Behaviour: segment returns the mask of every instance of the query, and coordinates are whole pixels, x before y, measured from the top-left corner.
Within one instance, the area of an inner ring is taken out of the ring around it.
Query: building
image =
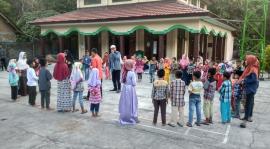
[[[223,21],[217,16],[207,10],[207,6],[213,0],[77,0],[77,10],[70,12],[46,18],[37,19],[31,23],[41,27],[42,43],[42,54],[55,53],[68,48],[77,58],[82,57],[85,51],[95,47],[99,49],[100,55],[109,50],[109,45],[113,44],[117,45],[119,51],[124,55],[131,56],[137,50],[142,50],[148,58],[154,56],[159,58],[164,57],[174,57],[181,58],[182,54],[186,53],[192,58],[200,55],[206,58],[218,61],[232,59],[234,38],[231,32],[235,30],[233,26]]]
[[[0,43],[4,43],[15,42],[16,40],[16,35],[21,33],[20,29],[18,29],[18,27],[9,19],[1,13],[0,14]]]

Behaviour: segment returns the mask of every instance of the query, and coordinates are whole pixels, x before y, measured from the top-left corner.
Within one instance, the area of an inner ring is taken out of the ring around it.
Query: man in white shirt
[[[32,60],[28,60],[27,63],[29,66],[29,68],[27,70],[27,82],[29,97],[29,103],[31,106],[35,106],[35,102],[37,93],[36,91],[36,87],[38,84],[38,78],[34,69],[33,68],[33,62]]]

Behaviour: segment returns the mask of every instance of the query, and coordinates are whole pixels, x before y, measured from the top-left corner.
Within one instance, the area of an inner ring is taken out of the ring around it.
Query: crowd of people
[[[75,62],[70,52],[66,51],[57,55],[57,60],[52,74],[47,68],[47,60],[44,58],[37,58],[33,60],[27,60],[26,52],[20,52],[18,62],[14,59],[10,60],[8,67],[9,77],[9,81],[11,88],[11,98],[15,101],[17,98],[17,94],[24,96],[29,95],[29,103],[32,107],[36,105],[37,85],[41,95],[41,109],[53,110],[50,106],[50,99],[51,81],[53,77],[57,82],[57,112],[74,112],[79,111],[76,107],[76,102],[78,98],[82,114],[88,112],[84,106],[83,94],[84,90],[84,82],[87,82],[87,95],[86,99],[90,101],[90,109],[93,117],[99,116],[100,103],[102,102],[102,86],[103,78],[112,80],[113,88],[109,91],[120,93],[119,108],[119,121],[122,125],[139,123],[138,112],[138,98],[136,92],[136,85],[142,81],[144,72],[148,71],[150,82],[153,84],[151,96],[154,108],[153,125],[157,125],[157,119],[160,108],[161,113],[162,125],[168,125],[174,127],[178,126],[183,127],[184,125],[191,127],[194,125],[193,118],[194,111],[196,111],[196,120],[195,124],[199,126],[202,124],[208,125],[213,124],[213,106],[216,90],[220,95],[220,104],[221,122],[224,124],[231,122],[231,117],[242,119],[241,127],[245,128],[247,123],[252,121],[254,103],[254,99],[259,83],[258,79],[259,69],[259,62],[255,55],[247,55],[244,64],[238,62],[236,67],[232,66],[231,62],[215,63],[208,60],[203,60],[202,56],[192,60],[191,61],[185,53],[179,61],[175,58],[162,58],[158,61],[154,56],[150,61],[145,56],[139,55],[135,55],[128,59],[120,53],[115,45],[110,46],[110,53],[106,52],[103,58],[100,57],[96,48],[92,49],[83,56],[80,61]],[[184,119],[185,97],[186,90],[189,94],[188,115],[188,120],[186,124]],[[166,122],[166,109],[169,99],[171,104],[171,119],[169,123]],[[241,104],[246,115],[242,118],[240,117],[241,109]],[[201,108],[203,111],[205,120],[202,120]]]

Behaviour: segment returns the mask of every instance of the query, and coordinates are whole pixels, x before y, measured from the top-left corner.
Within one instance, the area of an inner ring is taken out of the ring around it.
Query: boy
[[[39,77],[39,88],[41,95],[41,108],[43,109],[45,108],[44,103],[46,104],[46,108],[47,110],[51,110],[50,105],[49,107],[50,103],[50,94],[51,84],[50,80],[52,79],[52,76],[48,69],[46,68],[47,64],[47,63],[46,59],[40,59],[40,63],[41,67]]]
[[[34,69],[33,68],[34,62],[32,60],[28,60],[27,63],[29,66],[29,68],[27,70],[27,83],[29,95],[29,103],[31,106],[35,106],[36,94],[37,96],[36,89],[37,84],[38,86],[37,80],[38,82],[38,77],[37,77]]]
[[[232,85],[230,79],[231,74],[228,72],[224,72],[223,77],[223,82],[219,91],[220,95],[220,110],[221,114],[222,124],[230,123],[231,119],[230,101],[231,99],[232,89]]]
[[[233,117],[236,118],[240,119],[240,104],[242,97],[242,91],[241,84],[238,83],[238,81],[243,72],[244,71],[242,71],[239,69],[235,71],[234,76],[235,84],[234,82],[233,91],[234,89],[233,94],[234,102],[235,102],[234,104],[235,112]]]
[[[155,73],[157,69],[157,61],[155,57],[154,56],[150,62],[149,72],[150,78],[150,83],[153,83],[155,80]]]
[[[208,71],[208,78],[204,83],[204,87],[203,85],[204,91],[204,98],[203,109],[205,117],[206,118],[204,122],[205,125],[209,125],[209,123],[213,123],[212,119],[213,115],[213,100],[215,95],[216,85],[216,79],[215,81],[214,77],[216,73],[216,69],[214,68],[210,68]]]
[[[158,81],[157,79],[153,84],[152,95],[152,100],[154,107],[154,112],[153,125],[156,125],[157,121],[158,113],[160,107],[161,111],[162,125],[165,126],[166,124],[166,105],[168,101],[169,95],[169,86],[167,82],[167,81],[164,80],[165,72],[163,69],[159,69],[157,73],[158,77]]]
[[[174,57],[172,58],[171,71],[171,80],[175,80],[175,74],[178,69],[179,71],[179,65],[176,59],[176,57]]]
[[[170,92],[172,109],[171,116],[171,121],[168,125],[172,127],[175,127],[177,122],[177,124],[178,126],[183,127],[184,123],[184,109],[185,103],[184,99],[185,91],[185,83],[182,79],[181,81],[182,74],[182,71],[178,70],[176,70],[175,73],[175,77],[176,79],[171,82],[170,87]]]
[[[198,126],[200,126],[201,120],[201,97],[200,95],[203,88],[203,83],[200,81],[201,73],[200,71],[195,71],[193,74],[193,82],[191,82],[188,88],[189,94],[190,92],[189,99],[189,119],[187,125],[188,127],[192,127],[193,122],[193,118],[194,108],[196,108],[196,114],[197,120],[195,124]]]

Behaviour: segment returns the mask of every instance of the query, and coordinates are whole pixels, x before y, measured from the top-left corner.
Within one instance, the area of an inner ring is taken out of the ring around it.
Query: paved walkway
[[[148,83],[148,76],[144,74],[143,82],[138,84],[137,88],[137,92],[139,99],[139,114],[140,124],[133,126],[121,126],[117,123],[118,115],[118,110],[119,94],[108,92],[112,87],[111,81],[104,81],[103,87],[104,91],[104,98],[101,107],[101,117],[97,118],[91,118],[89,113],[82,115],[79,112],[75,113],[59,113],[55,111],[49,111],[41,110],[40,107],[30,107],[28,104],[28,97],[19,98],[17,102],[11,102],[10,95],[10,89],[8,84],[6,72],[0,72],[0,149],[27,148],[58,148],[78,148],[82,149],[87,148],[116,148],[114,149],[126,148],[169,149],[195,149],[204,148],[211,149],[222,148],[243,149],[247,148],[262,149],[267,149],[270,145],[270,107],[270,103],[269,99],[270,95],[270,82],[260,82],[260,87],[255,100],[254,122],[248,124],[248,128],[244,129],[239,128],[240,120],[233,119],[231,124],[223,125],[220,122],[219,103],[217,94],[215,100],[215,104],[214,125],[189,128],[188,127],[180,128],[179,127],[173,128],[169,126],[162,127],[160,122],[156,127],[152,126],[153,107],[150,97],[152,84]],[[56,108],[56,82],[55,79],[52,83],[51,107]],[[167,115],[167,122],[170,118],[170,105],[168,105]],[[187,120],[187,114],[188,101],[185,110],[185,120]],[[40,105],[40,96],[38,93],[37,100],[37,104]],[[89,104],[86,100],[85,105],[89,111]],[[161,121],[159,115],[159,122]]]

